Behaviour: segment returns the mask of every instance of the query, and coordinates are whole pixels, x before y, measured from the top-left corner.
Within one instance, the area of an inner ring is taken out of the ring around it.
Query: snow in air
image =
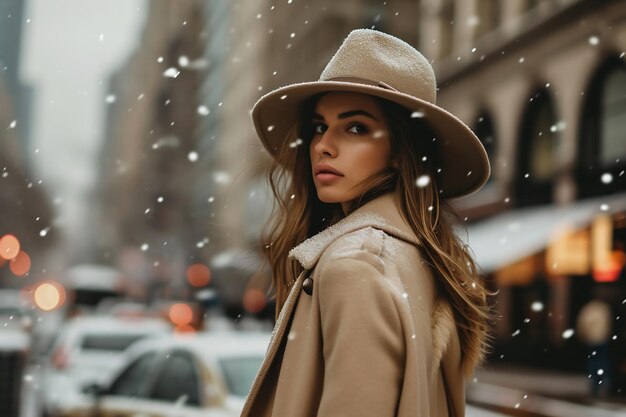
[[[211,113],[207,106],[203,105],[199,105],[197,109],[197,113],[203,116],[206,116]]]
[[[570,328],[571,329],[567,329],[562,333],[562,337],[565,339],[568,339],[572,337],[574,333],[574,330]]]
[[[611,183],[613,179],[613,178],[612,174],[608,173],[604,173],[601,177],[601,179],[602,183],[607,184]]]
[[[171,67],[164,71],[163,75],[164,77],[173,78],[177,78],[180,73],[180,71],[174,67]]]
[[[194,162],[198,160],[198,153],[195,151],[190,151],[188,155],[188,160],[192,162]]]
[[[430,183],[430,177],[427,175],[423,175],[419,177],[418,177],[416,181],[416,185],[421,188],[425,187],[426,186]]]
[[[225,172],[221,171],[218,171],[213,174],[214,181],[218,183],[219,184],[225,184],[229,183],[231,178],[229,174]]]
[[[289,144],[289,145],[291,148],[295,148],[303,143],[302,139],[298,138],[297,139]]]

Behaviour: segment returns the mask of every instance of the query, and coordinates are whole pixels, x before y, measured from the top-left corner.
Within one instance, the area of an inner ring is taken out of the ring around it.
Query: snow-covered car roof
[[[163,319],[148,317],[142,317],[122,318],[106,316],[80,316],[70,320],[64,325],[65,331],[75,334],[89,333],[94,334],[137,334],[166,332],[172,328],[170,324]]]
[[[197,333],[189,335],[182,334],[164,335],[137,342],[127,352],[129,356],[135,357],[148,350],[165,350],[183,348],[207,362],[211,362],[217,358],[237,356],[259,355],[264,356],[272,333],[266,332],[251,332],[219,331],[207,333]]]

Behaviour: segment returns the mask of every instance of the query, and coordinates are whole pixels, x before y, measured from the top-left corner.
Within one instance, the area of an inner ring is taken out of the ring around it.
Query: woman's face
[[[313,177],[319,200],[328,203],[341,203],[345,214],[350,202],[362,194],[361,182],[391,166],[391,145],[388,125],[381,108],[373,97],[364,94],[341,92],[331,92],[323,95],[317,103],[312,120],[313,134],[310,146],[310,154]]]

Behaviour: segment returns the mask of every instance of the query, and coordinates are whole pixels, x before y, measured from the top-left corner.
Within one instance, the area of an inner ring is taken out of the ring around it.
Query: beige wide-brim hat
[[[414,117],[421,117],[436,134],[441,156],[441,172],[437,175],[441,198],[455,198],[471,194],[479,190],[487,181],[490,174],[490,166],[486,151],[478,138],[462,121],[436,104],[436,83],[433,68],[422,54],[403,40],[379,31],[367,29],[356,29],[350,33],[326,66],[318,81],[299,83],[281,87],[266,94],[257,101],[252,110],[252,116],[257,134],[266,149],[275,158],[285,144],[288,132],[299,119],[302,105],[307,98],[319,93],[337,91],[363,93],[393,101],[411,110]],[[430,140],[433,138],[414,138],[418,140]]]

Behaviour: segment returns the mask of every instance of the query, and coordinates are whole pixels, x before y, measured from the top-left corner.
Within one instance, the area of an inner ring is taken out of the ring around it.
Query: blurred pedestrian
[[[611,391],[611,365],[609,345],[611,330],[611,313],[610,306],[606,303],[600,300],[594,299],[583,306],[579,313],[577,320],[577,331],[580,338],[587,344],[589,353],[587,359],[587,373],[590,381],[591,395],[595,397],[609,395]]]
[[[245,404],[242,416],[326,417],[343,416],[464,416],[464,382],[485,355],[489,315],[486,293],[469,252],[451,229],[454,213],[447,200],[476,192],[487,180],[491,171],[486,152],[477,137],[458,119],[435,104],[436,86],[433,69],[420,53],[403,40],[375,30],[361,29],[350,32],[317,81],[288,85],[266,94],[255,105],[251,114],[261,142],[274,158],[269,177],[278,205],[265,244],[272,271],[277,304],[277,321],[267,354]]]

